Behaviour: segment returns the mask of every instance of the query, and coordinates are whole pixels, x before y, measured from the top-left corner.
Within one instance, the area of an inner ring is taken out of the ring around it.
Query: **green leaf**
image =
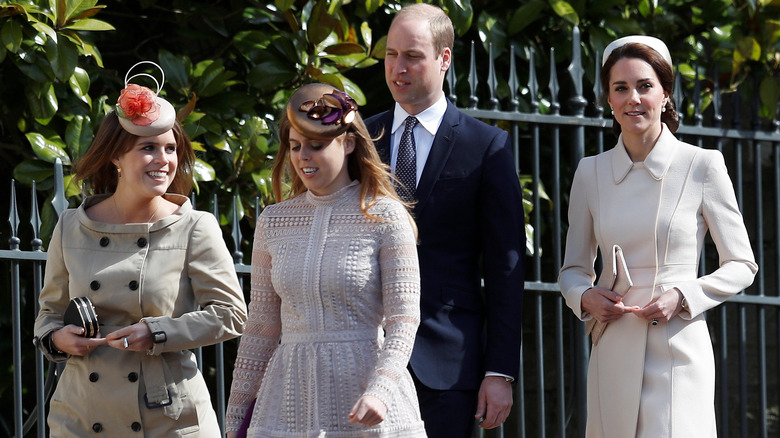
[[[372,31],[370,27],[366,21],[361,22],[360,30],[361,36],[367,48],[370,48],[372,44]]]
[[[331,32],[335,29],[340,28],[341,24],[339,20],[329,15],[326,9],[327,7],[327,2],[323,1],[318,1],[312,10],[311,16],[307,23],[307,37],[310,44],[317,45],[326,39]]]
[[[778,86],[778,82],[771,76],[765,76],[760,83],[760,98],[764,108],[767,108],[767,118],[773,119],[774,117],[777,106],[777,102],[780,101],[780,86]]]
[[[17,52],[22,43],[23,35],[22,28],[18,20],[12,19],[8,19],[0,30],[0,38],[4,47],[9,51],[13,53]]]
[[[325,53],[336,55],[346,55],[360,53],[358,54],[363,54],[367,51],[363,46],[353,43],[340,43],[329,46],[324,49]]]
[[[650,13],[650,9],[651,7],[648,0],[641,0],[638,5],[637,8],[639,12],[642,17],[647,17]]]
[[[193,167],[193,175],[197,181],[212,181],[215,179],[216,173],[213,167],[201,159],[196,157]]]
[[[77,115],[71,119],[66,128],[65,135],[65,141],[72,156],[79,157],[85,153],[89,147],[94,137],[91,126],[91,121],[89,117]]]
[[[29,141],[36,156],[45,161],[53,163],[59,157],[64,165],[71,165],[71,160],[65,150],[65,145],[59,136],[55,136],[51,138],[45,138],[42,134],[35,132],[29,132],[25,134],[28,141]]]
[[[73,74],[68,81],[71,89],[77,97],[86,103],[90,102],[88,93],[90,85],[90,79],[88,74],[82,67],[75,67]]]
[[[166,80],[171,83],[176,90],[186,95],[186,91],[190,89],[189,76],[192,69],[192,62],[186,55],[175,55],[167,50],[161,49],[158,55],[161,66],[166,74]]]
[[[558,15],[566,21],[573,25],[579,25],[579,18],[575,10],[570,3],[564,0],[550,0],[550,4],[554,11]]]
[[[75,45],[69,39],[65,38],[56,42],[48,38],[45,44],[47,58],[56,77],[63,82],[67,82],[73,73],[78,63],[78,51]]]
[[[462,36],[468,31],[471,26],[473,18],[473,10],[470,3],[470,0],[443,0],[443,6],[452,22],[456,33],[458,36]]]
[[[365,0],[365,7],[366,11],[370,14],[372,14],[382,5],[383,1],[381,0]]]
[[[82,31],[108,31],[115,30],[114,26],[104,21],[96,19],[88,18],[79,20],[65,27],[67,29]]]
[[[33,28],[47,35],[51,39],[58,42],[58,37],[56,31],[47,24],[39,21],[36,21],[32,23]]]
[[[36,159],[26,159],[16,166],[13,171],[13,176],[17,181],[26,185],[31,185],[33,181],[40,182],[52,177],[54,172],[52,165],[48,162]]]
[[[376,44],[372,50],[371,56],[378,59],[384,59],[386,50],[387,36],[385,35],[380,38],[380,39]]]
[[[281,11],[286,11],[290,9],[293,5],[295,2],[295,0],[275,0],[274,3],[277,8]]]
[[[248,84],[255,88],[262,90],[276,90],[280,85],[289,83],[297,76],[297,72],[291,69],[289,65],[280,61],[272,61],[259,64],[253,67],[246,78]]]
[[[48,122],[57,111],[59,105],[53,84],[49,82],[40,84],[30,84],[24,91],[27,99],[28,105],[32,113],[33,117],[43,124],[48,124]]]
[[[535,0],[525,4],[516,10],[512,16],[508,24],[508,35],[514,35],[519,33],[529,25],[535,21],[541,16],[541,12],[547,8],[547,4],[540,0]]]

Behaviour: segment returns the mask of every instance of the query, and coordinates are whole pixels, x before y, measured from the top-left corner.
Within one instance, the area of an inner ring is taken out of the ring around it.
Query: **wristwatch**
[[[681,301],[681,308],[684,310],[688,310],[687,300],[684,296]]]

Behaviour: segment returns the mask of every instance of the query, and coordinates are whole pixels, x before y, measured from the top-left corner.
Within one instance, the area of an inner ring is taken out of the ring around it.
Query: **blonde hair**
[[[393,22],[398,19],[408,16],[428,23],[432,37],[433,45],[437,55],[442,53],[445,48],[452,50],[454,43],[454,28],[451,20],[441,8],[429,4],[421,3],[415,3],[404,7],[393,17]]]

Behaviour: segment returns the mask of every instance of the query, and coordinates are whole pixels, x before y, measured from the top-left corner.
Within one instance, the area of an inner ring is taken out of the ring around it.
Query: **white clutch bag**
[[[613,245],[611,256],[612,256],[612,273],[613,277],[610,289],[623,297],[633,285],[623,254],[621,247],[617,245]],[[600,322],[594,318],[586,322],[586,335],[590,334],[593,345],[597,345],[606,328],[608,323]]]

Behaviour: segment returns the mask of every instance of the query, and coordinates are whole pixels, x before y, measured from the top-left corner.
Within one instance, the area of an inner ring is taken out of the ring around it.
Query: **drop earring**
[[[119,167],[116,168],[117,172],[118,178],[121,178],[122,176],[121,172],[121,168]]]

